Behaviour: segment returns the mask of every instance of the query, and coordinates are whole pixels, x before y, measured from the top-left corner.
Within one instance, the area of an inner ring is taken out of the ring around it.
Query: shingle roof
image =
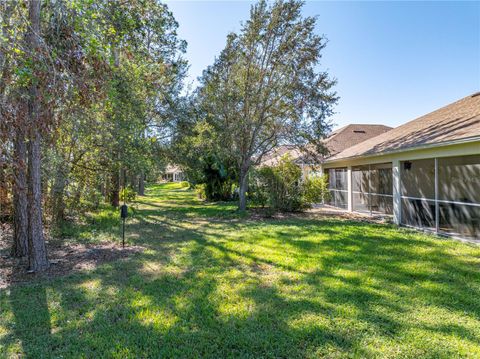
[[[334,156],[328,159],[329,162],[341,159],[362,156],[366,156],[406,150],[427,145],[441,144],[447,142],[478,137],[480,136],[480,93],[476,93],[446,106],[391,130],[346,149]]]
[[[330,136],[325,139],[325,145],[329,151],[330,156],[334,155],[350,147],[386,132],[390,131],[393,128],[383,125],[355,124],[350,124],[339,129],[333,132]]]
[[[329,156],[334,155],[349,147],[381,134],[392,129],[391,127],[381,125],[359,124],[350,124],[334,131],[324,140],[324,144],[329,152]],[[305,154],[299,149],[294,146],[288,145],[284,145],[282,146],[278,146],[263,158],[261,165],[268,166],[276,164],[281,157],[288,153],[291,157],[293,159],[298,161],[309,162],[309,156]]]
[[[272,166],[278,163],[281,157],[287,154],[289,154],[292,159],[297,159],[301,155],[299,150],[295,147],[290,145],[283,145],[276,147],[262,158],[261,165],[264,166]]]

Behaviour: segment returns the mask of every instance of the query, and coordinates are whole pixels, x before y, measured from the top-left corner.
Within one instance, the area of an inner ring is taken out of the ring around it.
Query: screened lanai
[[[362,166],[356,166],[351,168],[351,181],[352,187],[350,193],[348,186],[350,173],[347,168],[333,168],[329,169],[325,172],[329,177],[329,189],[330,197],[328,203],[333,206],[346,209],[349,208],[348,203],[351,194],[352,207],[353,211],[374,214],[393,214],[392,173],[392,163],[385,163],[383,164],[374,164]]]
[[[424,229],[439,233],[480,240],[480,155],[465,155],[467,156],[446,157],[399,161],[399,170],[394,175],[391,162],[328,169],[324,172],[329,176],[329,187],[331,196],[329,204],[341,208],[348,208],[356,212],[372,214],[384,214],[389,215],[395,212],[394,197],[398,195],[397,210],[399,214],[397,221],[401,224]],[[395,180],[395,176],[399,176],[399,190],[395,193],[393,184]]]
[[[401,223],[408,225],[429,229],[441,233],[475,239],[480,239],[480,155],[437,158],[401,162]]]

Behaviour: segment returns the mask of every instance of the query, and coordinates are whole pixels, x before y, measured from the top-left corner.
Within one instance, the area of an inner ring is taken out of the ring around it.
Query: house
[[[162,175],[162,180],[168,182],[179,182],[183,181],[187,178],[186,177],[182,169],[177,165],[167,165],[166,169]]]
[[[322,165],[322,170],[329,175],[330,204],[351,211],[392,215],[396,224],[420,228],[437,233],[455,236],[469,239],[480,240],[480,92],[469,96],[391,130],[349,147],[326,159]]]
[[[320,158],[320,162],[324,161],[327,157],[333,156],[341,152],[347,148],[355,145],[392,129],[391,127],[380,125],[358,124],[350,124],[334,131],[323,141],[324,145],[328,152],[328,154]],[[283,145],[275,148],[262,159],[261,166],[274,166],[284,156],[288,154],[302,169],[302,177],[306,178],[312,174],[319,173],[319,159],[314,159],[303,152],[297,147],[289,145]]]

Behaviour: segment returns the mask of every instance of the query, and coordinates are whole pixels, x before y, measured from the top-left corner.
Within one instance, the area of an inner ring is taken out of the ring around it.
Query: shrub
[[[134,201],[136,198],[136,193],[134,189],[130,187],[125,187],[127,188],[122,189],[120,193],[120,199],[121,201],[130,202]]]
[[[300,167],[294,163],[288,155],[280,159],[277,165],[269,167],[263,167],[253,172],[252,180],[250,181],[249,192],[249,196],[253,203],[263,207],[267,206],[271,210],[288,212],[297,211],[310,207],[311,204],[321,202],[327,199],[329,194],[328,189],[328,181],[325,176],[319,177],[315,177],[302,181],[302,172]]]
[[[184,189],[183,188],[187,189],[190,188],[190,183],[187,181],[184,181],[180,182],[180,188]]]
[[[305,203],[309,204],[320,203],[328,200],[330,196],[328,189],[328,178],[325,174],[324,176],[318,176],[309,178],[304,181],[303,186],[303,199]]]
[[[305,207],[302,196],[301,173],[301,169],[292,161],[290,157],[284,156],[276,166],[268,167],[263,167],[256,172],[255,184],[253,190],[257,190],[256,196],[258,202],[265,201],[268,206],[274,210],[287,211],[298,211]]]
[[[267,183],[264,179],[267,175],[264,169],[260,169],[258,170],[254,169],[251,174],[251,179],[253,179],[249,182],[249,186],[247,194],[249,201],[254,205],[263,207],[267,206],[269,198],[269,189]]]
[[[205,200],[206,198],[206,194],[205,189],[206,185],[204,184],[198,184],[196,185],[195,186],[195,192],[196,192],[199,199]]]

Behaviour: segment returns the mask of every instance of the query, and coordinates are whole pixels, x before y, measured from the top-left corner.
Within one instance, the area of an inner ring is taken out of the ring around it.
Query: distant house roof
[[[358,124],[350,124],[332,132],[323,142],[329,153],[326,157],[334,155],[349,147],[386,132],[392,129],[391,127],[380,125]],[[281,157],[288,153],[292,159],[299,161],[308,163],[308,155],[306,155],[297,147],[290,145],[283,145],[275,148],[262,159],[261,165],[268,166],[276,164]]]
[[[351,124],[335,130],[330,136],[326,138],[324,142],[329,152],[329,156],[334,155],[350,147],[391,130],[392,128],[388,126],[380,125],[358,124]]]
[[[300,157],[301,153],[297,147],[290,145],[282,145],[276,147],[270,152],[263,156],[261,163],[262,166],[271,166],[277,164],[280,158],[288,154],[292,159],[296,159]]]
[[[170,164],[168,165],[167,165],[164,171],[164,174],[169,174],[183,172],[183,171],[178,165],[174,165]]]
[[[328,159],[328,162],[353,157],[374,155],[413,149],[417,147],[440,145],[454,141],[465,140],[480,140],[480,92],[464,98],[451,104],[370,139],[348,148]]]

